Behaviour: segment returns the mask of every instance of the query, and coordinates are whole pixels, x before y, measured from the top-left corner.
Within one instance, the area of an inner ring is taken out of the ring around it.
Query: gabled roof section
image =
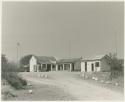
[[[101,59],[107,55],[96,55],[98,56],[94,56],[93,59],[93,60],[96,59]]]
[[[100,59],[107,57],[105,58],[109,57],[108,58],[110,57],[107,55],[95,55],[97,56],[83,58],[82,61],[89,61],[98,60],[102,60]]]
[[[35,56],[36,60],[37,58],[37,63],[46,64],[51,64],[54,63],[52,64],[56,63],[56,61],[55,57],[51,56]]]
[[[81,58],[73,58],[69,59],[61,59],[56,62],[58,63],[73,63],[79,61],[81,61]]]

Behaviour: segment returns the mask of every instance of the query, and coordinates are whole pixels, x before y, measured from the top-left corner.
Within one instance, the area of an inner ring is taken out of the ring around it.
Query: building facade
[[[90,59],[82,59],[81,64],[81,72],[95,72],[104,71],[102,72],[106,71],[110,71],[111,69],[110,65],[111,61],[112,60],[108,57],[110,56],[104,55],[100,56],[97,56]]]
[[[46,71],[50,71],[54,70],[54,69],[56,65],[56,59],[54,57],[40,56],[32,56],[29,62],[30,68],[29,67],[31,73],[32,72],[39,72]]]
[[[56,70],[61,70],[74,71],[80,71],[81,69],[81,58],[73,58],[69,59],[62,59],[58,60],[56,66]]]
[[[110,65],[111,61],[110,57],[106,55],[98,56],[91,58],[87,59],[79,58],[63,59],[57,60],[53,57],[41,56],[35,56],[33,55],[30,60],[29,63],[29,71],[31,72],[35,72],[50,71],[65,71],[63,70],[70,71],[77,71],[86,72],[90,72],[109,71],[111,70]]]

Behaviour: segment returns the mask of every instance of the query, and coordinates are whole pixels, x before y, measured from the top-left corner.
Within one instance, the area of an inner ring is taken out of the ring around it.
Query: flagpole
[[[116,56],[117,58],[117,33],[115,31],[115,44]]]
[[[17,67],[18,65],[18,44],[16,45],[17,51]]]

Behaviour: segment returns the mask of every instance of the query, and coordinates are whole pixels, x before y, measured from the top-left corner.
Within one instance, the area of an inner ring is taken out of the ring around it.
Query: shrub
[[[19,79],[23,86],[27,85],[27,81],[26,80],[19,77]]]
[[[124,60],[120,59],[117,58],[116,54],[111,54],[110,52],[109,57],[111,58],[111,62],[110,67],[111,65],[111,71],[114,72],[114,71],[117,72],[115,71],[121,72],[125,70],[123,70],[124,66],[123,67]]]
[[[115,78],[121,75],[124,75],[124,60],[123,59],[119,59],[117,58],[117,54],[111,54],[110,52],[109,56],[111,60],[110,67],[111,65],[111,77],[110,75],[111,79],[114,78]]]
[[[10,85],[16,89],[23,89],[26,84],[27,86],[27,84],[26,80],[23,79],[16,74],[18,73],[12,72],[8,72],[4,73],[4,79],[7,80],[7,81]]]
[[[27,84],[26,80],[25,80],[18,76],[19,68],[18,70],[17,65],[11,62],[12,63],[8,62],[8,61],[5,56],[6,55],[2,55],[2,78],[6,80],[10,85],[16,89],[23,89],[26,84],[27,86]]]

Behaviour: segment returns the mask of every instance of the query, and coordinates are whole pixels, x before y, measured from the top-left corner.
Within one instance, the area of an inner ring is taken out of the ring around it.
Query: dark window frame
[[[95,67],[100,67],[100,63],[99,62],[95,62]]]

